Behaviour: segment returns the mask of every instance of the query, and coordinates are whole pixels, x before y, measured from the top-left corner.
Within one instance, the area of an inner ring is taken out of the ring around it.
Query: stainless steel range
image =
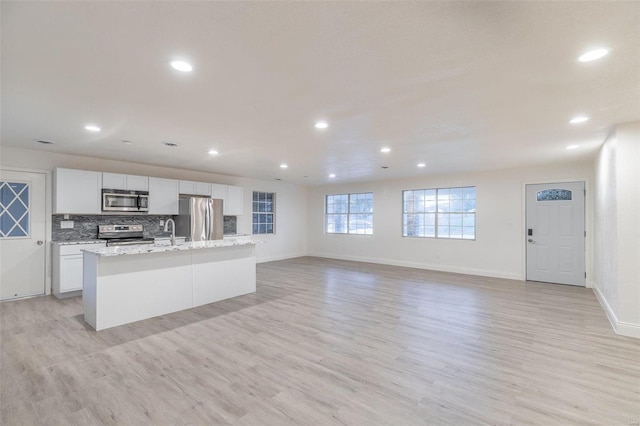
[[[107,246],[124,246],[139,245],[154,244],[154,238],[144,238],[143,231],[143,225],[137,224],[126,225],[125,223],[121,225],[99,225],[98,230],[98,238],[107,240]]]

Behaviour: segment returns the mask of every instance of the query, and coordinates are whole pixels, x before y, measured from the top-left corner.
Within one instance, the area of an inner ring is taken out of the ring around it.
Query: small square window
[[[325,232],[333,234],[344,234],[367,235],[373,234],[373,193],[356,193],[352,194],[341,194],[327,195],[325,202]]]

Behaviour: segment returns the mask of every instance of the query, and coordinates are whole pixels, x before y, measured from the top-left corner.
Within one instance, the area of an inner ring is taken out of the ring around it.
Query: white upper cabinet
[[[149,214],[154,214],[177,215],[179,207],[179,193],[179,181],[172,179],[149,177]]]
[[[179,180],[179,194],[198,195],[210,197],[211,195],[211,184],[202,182],[189,181]]]
[[[223,214],[227,216],[237,216],[243,214],[243,187],[218,184],[211,184],[211,197],[214,198],[223,200]]]
[[[149,177],[145,176],[130,175],[126,175],[126,190],[149,191]]]
[[[102,184],[103,188],[112,189],[128,190],[145,191],[149,191],[149,178],[146,176],[128,175],[124,174],[108,173],[102,173]]]
[[[223,203],[226,204],[227,194],[227,185],[217,184],[213,183],[215,184],[211,184],[211,198],[217,199],[221,199],[225,202]]]
[[[55,168],[54,175],[53,214],[101,214],[101,197],[102,188],[109,189],[149,191],[149,214],[166,215],[177,215],[179,208],[179,194],[204,196],[223,200],[223,214],[229,216],[243,215],[243,188],[236,186],[142,176],[68,169]]]
[[[236,186],[227,186],[227,197],[223,206],[224,211],[224,215],[234,216],[243,215],[243,188]]]
[[[56,168],[53,174],[53,214],[101,214],[101,209],[102,173],[92,171]]]

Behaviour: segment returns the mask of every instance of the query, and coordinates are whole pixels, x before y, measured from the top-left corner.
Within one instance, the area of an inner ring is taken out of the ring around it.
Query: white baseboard
[[[282,255],[277,256],[273,256],[257,257],[256,262],[257,263],[264,263],[269,262],[289,259],[294,258],[307,256],[307,254],[305,253],[296,253],[292,254]]]
[[[621,335],[638,338],[640,338],[640,325],[631,323],[623,322],[619,321],[616,332]]]
[[[597,285],[593,285],[593,290],[599,302],[603,308],[612,327],[616,334],[618,334],[631,337],[640,338],[640,324],[636,324],[619,321],[609,304]]]
[[[523,281],[526,279],[522,274],[491,270],[460,267],[455,267],[439,264],[425,263],[393,260],[387,259],[352,256],[337,256],[333,254],[323,253],[309,253],[308,256],[362,262],[405,267],[455,273],[488,277],[508,279]]]

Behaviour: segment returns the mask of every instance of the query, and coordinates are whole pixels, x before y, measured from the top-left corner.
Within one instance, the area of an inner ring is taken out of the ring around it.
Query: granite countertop
[[[128,255],[134,255],[150,253],[161,253],[166,252],[191,250],[248,245],[255,245],[256,241],[248,240],[221,240],[203,241],[182,243],[174,246],[168,245],[142,245],[118,247],[110,247],[91,249],[86,249],[81,251],[94,254],[98,256],[105,257]]]
[[[61,245],[72,245],[85,244],[106,243],[106,241],[105,240],[95,239],[91,239],[93,240],[88,240],[68,241],[51,241],[52,244]]]

